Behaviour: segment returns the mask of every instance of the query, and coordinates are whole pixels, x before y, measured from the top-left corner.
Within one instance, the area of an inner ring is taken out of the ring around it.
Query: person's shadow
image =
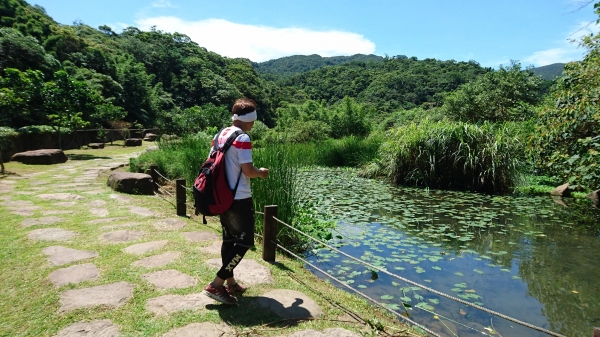
[[[296,298],[292,304],[286,307],[280,302],[272,298],[259,296],[254,296],[248,297],[242,296],[238,296],[239,305],[235,306],[220,304],[210,304],[205,307],[209,310],[217,310],[222,320],[234,326],[249,327],[259,326],[268,323],[274,323],[269,325],[270,327],[285,326],[294,326],[303,319],[312,317],[310,311],[301,306],[304,302],[301,298]]]

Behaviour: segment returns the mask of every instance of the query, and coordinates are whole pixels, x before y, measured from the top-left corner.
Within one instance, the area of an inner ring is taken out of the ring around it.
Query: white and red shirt
[[[240,177],[238,187],[234,199],[238,200],[252,197],[250,183],[250,179],[241,172],[241,164],[248,163],[252,163],[252,145],[249,137],[245,132],[237,137],[225,155],[226,171],[229,185],[232,190],[235,186],[239,175]],[[222,148],[231,134],[236,131],[242,131],[239,127],[231,126],[224,129],[220,134],[216,135],[212,142],[211,153],[212,153],[215,141],[218,141],[219,148]]]

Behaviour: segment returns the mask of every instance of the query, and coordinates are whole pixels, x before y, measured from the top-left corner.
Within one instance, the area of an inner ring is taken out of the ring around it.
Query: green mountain
[[[384,57],[373,55],[356,54],[351,56],[322,57],[318,55],[314,54],[312,55],[298,55],[280,58],[259,63],[254,63],[255,68],[262,73],[271,75],[271,77],[276,78],[285,77],[321,68],[327,66],[333,66],[355,61],[368,62],[384,62]]]
[[[553,80],[561,76],[562,73],[565,65],[565,63],[555,63],[549,65],[535,68],[531,69],[532,72],[537,75],[541,76],[543,79],[548,80]]]

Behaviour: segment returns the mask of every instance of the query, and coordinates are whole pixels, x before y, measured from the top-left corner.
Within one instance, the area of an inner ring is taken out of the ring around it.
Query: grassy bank
[[[29,202],[41,208],[34,211],[33,217],[38,218],[54,211],[69,211],[58,216],[65,219],[59,224],[24,228],[20,224],[25,218],[0,205],[0,256],[1,260],[0,296],[4,299],[0,305],[0,336],[54,336],[63,328],[76,322],[110,318],[119,327],[123,336],[161,336],[168,331],[191,323],[227,321],[237,332],[252,335],[287,335],[303,329],[321,330],[333,327],[341,327],[368,335],[378,334],[366,321],[381,323],[383,328],[391,334],[403,331],[400,336],[414,335],[414,331],[409,331],[395,319],[354,296],[323,282],[306,270],[301,262],[278,255],[276,264],[262,263],[260,246],[248,252],[246,259],[254,259],[271,271],[275,283],[252,286],[240,299],[240,307],[212,305],[202,309],[180,311],[166,316],[157,316],[146,310],[147,300],[169,294],[187,295],[201,292],[206,283],[213,279],[215,270],[202,261],[219,256],[203,252],[199,249],[212,243],[191,243],[183,237],[182,232],[207,231],[219,234],[218,224],[214,222],[204,225],[193,219],[183,219],[187,225],[181,230],[164,231],[155,226],[158,217],[174,217],[175,212],[172,204],[156,196],[129,196],[130,202],[118,201],[110,197],[114,193],[105,186],[107,174],[101,174],[96,181],[83,186],[63,187],[58,186],[70,182],[85,172],[87,167],[115,161],[118,156],[141,150],[138,148],[109,147],[103,150],[88,150],[66,151],[71,160],[64,165],[52,166],[26,166],[14,162],[7,163],[7,174],[0,176],[0,184],[14,185],[14,191],[25,193],[0,193],[3,200]],[[64,267],[50,265],[42,252],[44,248],[58,245],[97,252],[99,257],[79,262],[96,264],[101,278],[74,285],[54,286],[48,279],[49,274]],[[288,289],[300,291],[312,298],[323,308],[324,314],[321,318],[307,321],[283,321],[269,310],[256,310],[254,299],[273,289]],[[60,313],[60,296],[64,291],[121,282],[133,284],[133,297],[116,309],[97,307]],[[150,255],[168,252],[180,252],[180,257],[163,269],[174,269],[192,276],[198,281],[196,285],[182,289],[160,290],[144,280],[142,275],[154,270],[133,266],[133,262]],[[129,224],[131,230],[143,230],[146,234],[141,240],[127,243],[110,244],[100,239],[101,235],[111,231],[103,226]],[[58,227],[78,233],[74,238],[60,243],[28,240],[27,233],[33,229]],[[69,207],[57,206],[55,201],[48,201],[38,198],[37,193],[75,193],[88,198]],[[124,253],[122,249],[132,244],[167,239],[167,245],[151,253],[139,256]],[[111,221],[100,224],[90,224],[98,217],[91,215],[88,202],[104,202]],[[157,213],[157,217],[142,217],[129,212],[130,205],[146,207]],[[30,180],[23,174],[38,174]],[[277,322],[271,326],[263,324]]]

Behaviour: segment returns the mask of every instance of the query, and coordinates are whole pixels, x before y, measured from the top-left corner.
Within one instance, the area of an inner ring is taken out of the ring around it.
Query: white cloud
[[[157,0],[151,4],[152,7],[157,8],[174,8],[177,6],[175,6],[168,0]]]
[[[557,47],[545,50],[535,52],[524,59],[525,65],[532,64],[537,67],[556,63],[565,63],[573,61],[581,60],[586,51],[578,46],[581,38],[592,33],[596,34],[600,31],[599,26],[594,23],[596,22],[582,22],[573,28],[569,34],[561,41],[557,43]]]
[[[230,58],[241,57],[257,62],[293,55],[301,55],[318,54],[324,57],[330,56],[351,55],[359,53],[366,54],[375,53],[375,44],[360,34],[340,31],[316,31],[303,28],[277,28],[265,26],[257,26],[234,23],[223,19],[210,19],[199,21],[185,21],[175,17],[168,17],[143,18],[136,21],[139,29],[146,30],[155,25],[158,29],[168,32],[178,32],[187,35],[195,42],[211,51]]]

